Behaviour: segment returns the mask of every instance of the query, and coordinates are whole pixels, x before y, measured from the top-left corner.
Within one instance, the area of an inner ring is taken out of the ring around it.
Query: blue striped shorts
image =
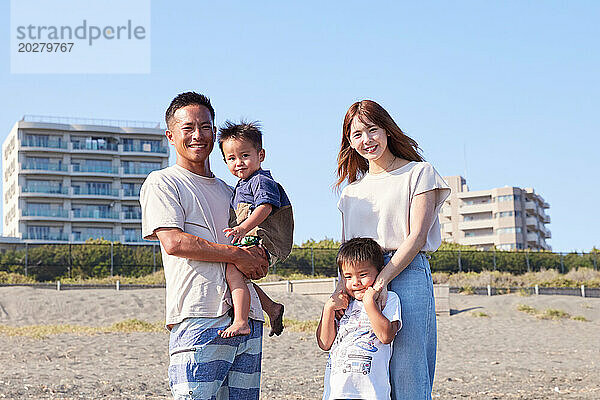
[[[217,330],[224,330],[231,322],[231,318],[226,314],[216,318],[188,318],[173,327],[171,331],[169,348],[170,362],[168,373],[172,394],[176,400],[190,399],[239,400],[259,400],[260,382],[263,326],[262,322],[250,319],[251,334],[223,339],[217,334]]]

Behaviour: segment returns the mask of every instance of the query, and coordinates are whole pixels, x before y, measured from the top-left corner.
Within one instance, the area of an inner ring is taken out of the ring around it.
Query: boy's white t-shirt
[[[382,343],[373,332],[362,301],[352,300],[339,323],[336,338],[330,350],[325,372],[325,376],[323,400],[344,399],[389,399],[391,395],[391,390],[389,378],[389,363],[392,351],[392,345]],[[400,301],[396,293],[390,291],[382,314],[391,322],[398,321],[398,329],[402,327]]]

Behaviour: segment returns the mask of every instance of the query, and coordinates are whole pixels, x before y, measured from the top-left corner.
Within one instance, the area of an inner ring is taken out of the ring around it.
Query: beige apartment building
[[[451,194],[442,206],[439,216],[443,241],[475,246],[480,249],[489,249],[493,247],[502,250],[529,249],[536,250],[552,250],[546,242],[551,237],[551,231],[545,226],[550,222],[550,218],[546,211],[549,207],[548,203],[531,188],[506,187],[475,191],[470,191],[463,176],[449,176],[444,178],[451,188]]]
[[[3,193],[3,235],[17,238],[26,243],[80,243],[90,238],[99,238],[126,243],[143,243],[141,236],[141,210],[139,202],[139,189],[149,172],[168,166],[169,148],[164,132],[157,123],[123,121],[26,116],[15,124],[2,146]]]

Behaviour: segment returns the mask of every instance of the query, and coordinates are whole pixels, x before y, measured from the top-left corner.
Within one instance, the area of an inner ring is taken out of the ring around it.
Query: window
[[[510,217],[514,216],[514,212],[512,211],[503,211],[505,212],[501,212],[495,213],[495,218],[499,218]]]
[[[498,196],[495,198],[497,202],[503,202],[512,201],[514,200],[514,196],[512,195],[501,195],[503,196]]]

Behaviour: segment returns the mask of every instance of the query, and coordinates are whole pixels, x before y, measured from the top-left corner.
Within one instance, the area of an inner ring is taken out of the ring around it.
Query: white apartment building
[[[450,176],[444,178],[451,188],[451,194],[442,206],[439,217],[442,234],[442,240],[465,245],[473,245],[480,249],[489,249],[495,247],[501,250],[527,249],[538,250],[552,250],[546,242],[551,237],[551,232],[546,226],[551,220],[545,210],[549,208],[549,204],[531,188],[506,187],[475,191],[470,191],[463,176]]]
[[[126,243],[142,243],[141,232],[141,210],[139,202],[139,189],[149,172],[168,166],[169,148],[164,132],[157,123],[28,116],[14,124],[2,147],[3,193],[3,235],[19,238],[26,243],[81,243],[90,238],[99,238]]]

